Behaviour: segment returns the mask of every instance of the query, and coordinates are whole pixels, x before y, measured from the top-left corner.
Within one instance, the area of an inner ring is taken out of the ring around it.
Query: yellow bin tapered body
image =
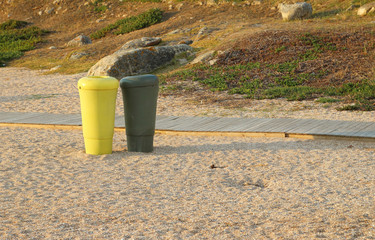
[[[115,110],[117,92],[119,85],[119,81],[115,78],[104,76],[90,76],[82,78],[78,81],[78,84],[81,106],[82,126],[86,153],[94,155],[108,154],[112,154],[112,142],[114,130]]]

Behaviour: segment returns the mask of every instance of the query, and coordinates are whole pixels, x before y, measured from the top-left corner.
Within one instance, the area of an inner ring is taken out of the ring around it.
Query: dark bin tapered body
[[[137,152],[151,152],[153,149],[153,141],[155,130],[156,110],[159,86],[158,79],[155,75],[141,75],[137,76],[131,76],[121,79],[120,84],[123,96],[127,141],[128,151]]]

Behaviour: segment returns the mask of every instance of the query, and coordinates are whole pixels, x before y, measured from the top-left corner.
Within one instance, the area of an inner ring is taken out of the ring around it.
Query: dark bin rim
[[[157,86],[158,84],[158,80],[157,76],[151,74],[147,74],[145,75],[141,75],[131,76],[125,77],[120,80],[120,87],[123,88],[145,87]]]

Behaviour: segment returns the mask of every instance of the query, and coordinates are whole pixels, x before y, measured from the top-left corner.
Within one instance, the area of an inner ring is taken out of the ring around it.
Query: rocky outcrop
[[[298,2],[300,3],[290,4],[279,4],[278,7],[279,11],[282,15],[283,20],[288,21],[298,19],[304,19],[309,18],[312,14],[312,6],[309,4],[305,2]]]
[[[83,35],[80,35],[76,37],[67,43],[67,46],[80,46],[88,44],[91,44],[92,43],[91,39],[87,36]]]
[[[204,62],[207,62],[213,58],[215,51],[211,50],[213,51],[209,51],[198,56],[190,63],[192,64],[200,63]]]
[[[370,2],[372,3],[368,3],[360,7],[357,12],[357,15],[362,16],[368,15],[367,14],[375,11],[375,2]]]
[[[153,46],[157,45],[161,42],[161,38],[157,37],[143,37],[143,38],[132,40],[124,44],[120,49],[121,50],[131,49],[145,47]]]
[[[189,46],[184,44],[170,46],[150,47],[134,49],[117,50],[114,54],[107,56],[102,59],[91,68],[88,73],[89,76],[111,76],[116,78],[119,80],[127,76],[149,73],[169,63],[173,59],[175,55],[180,53],[193,50],[193,48]]]

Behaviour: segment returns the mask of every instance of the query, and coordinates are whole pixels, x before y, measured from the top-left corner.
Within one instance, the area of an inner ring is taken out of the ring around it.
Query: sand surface
[[[0,239],[375,239],[375,143],[325,140],[305,140],[282,138],[258,138],[212,137],[155,135],[153,153],[132,153],[126,151],[126,137],[124,132],[115,132],[113,144],[114,153],[110,155],[94,156],[85,154],[82,132],[78,130],[64,130],[0,127],[1,136],[0,157]],[[75,85],[82,74],[69,76],[57,75],[38,75],[38,72],[19,69],[0,68],[1,100],[1,111],[68,113],[79,113],[79,99]],[[327,109],[320,111],[318,106],[296,111],[287,111],[289,102],[273,101],[288,117],[337,119],[346,120],[373,121],[374,113],[345,113]],[[206,108],[193,109],[183,99],[159,98],[158,115],[203,115]],[[204,106],[214,115],[234,113],[228,116],[259,117],[263,114],[272,115],[272,111],[233,110]],[[122,116],[122,104],[117,101],[118,114]],[[323,114],[313,115],[314,110]]]
[[[44,71],[31,71],[26,69],[16,68],[0,68],[0,111],[11,112],[39,112],[58,113],[62,114],[67,113],[80,113],[80,104],[77,83],[80,78],[86,76],[86,73],[71,75],[62,75],[58,74],[48,75],[41,75]],[[248,106],[237,108],[224,107],[214,104],[208,104],[197,102],[187,96],[185,97],[168,96],[164,97],[159,97],[157,115],[176,116],[209,116],[259,118],[291,118],[322,119],[356,121],[375,121],[375,111],[369,112],[360,112],[338,111],[334,108],[343,103],[328,104],[323,104],[312,101],[300,101],[290,102],[283,99],[269,100],[258,100],[254,101]],[[123,115],[123,106],[120,88],[117,95],[116,110],[116,115]]]

